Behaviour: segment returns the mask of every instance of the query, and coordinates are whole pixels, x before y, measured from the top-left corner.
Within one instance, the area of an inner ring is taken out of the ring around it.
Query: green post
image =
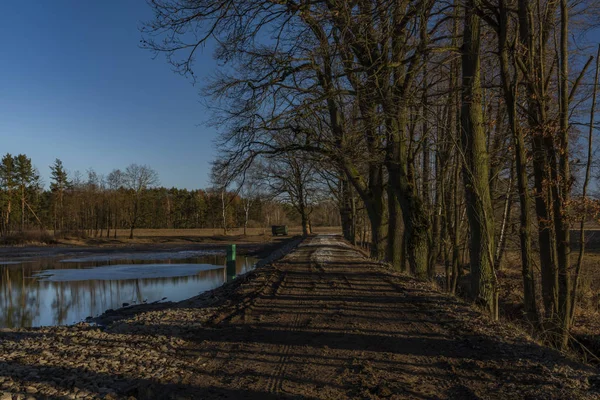
[[[226,270],[227,282],[229,282],[236,278],[236,244],[228,245],[227,252]]]

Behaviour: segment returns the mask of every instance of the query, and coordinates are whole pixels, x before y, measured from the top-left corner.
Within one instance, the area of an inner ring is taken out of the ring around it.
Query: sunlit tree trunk
[[[568,76],[568,22],[569,14],[567,0],[560,0],[560,74],[559,78],[560,92],[560,105],[559,180],[555,185],[559,186],[558,195],[554,200],[554,213],[557,236],[559,310],[558,319],[560,327],[559,347],[564,348],[568,345],[570,326],[571,297],[570,274],[570,224],[567,216],[570,197],[571,183],[569,152],[569,99]]]
[[[471,295],[492,316],[497,317],[496,298],[496,280],[493,263],[494,245],[494,230],[493,211],[489,183],[489,158],[487,149],[485,132],[483,128],[482,105],[480,75],[480,19],[474,9],[479,5],[477,0],[470,0],[466,3],[463,39],[462,70],[462,82],[461,132],[460,137],[462,153],[464,158],[463,171],[470,236]]]

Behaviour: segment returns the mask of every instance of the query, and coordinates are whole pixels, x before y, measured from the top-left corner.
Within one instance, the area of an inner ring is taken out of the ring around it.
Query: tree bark
[[[518,68],[514,66],[514,76],[511,80],[508,48],[509,12],[505,5],[505,1],[501,0],[499,14],[499,50],[502,86],[511,133],[515,150],[515,171],[517,179],[517,188],[520,205],[519,234],[521,253],[522,274],[524,294],[524,307],[528,320],[536,326],[539,324],[539,316],[536,301],[536,292],[532,258],[533,254],[532,243],[532,220],[531,213],[532,205],[527,172],[527,160],[525,140],[517,120],[517,98]]]
[[[392,188],[391,185],[388,185],[387,195],[388,203],[388,226],[387,249],[387,255],[386,260],[391,264],[393,268],[400,271],[404,270],[404,267],[402,253],[402,247],[404,242],[401,216],[401,210],[400,205]]]
[[[560,119],[559,162],[559,179],[555,185],[559,186],[558,195],[554,200],[554,213],[557,236],[558,276],[559,306],[558,322],[560,327],[559,347],[566,348],[568,344],[570,327],[571,297],[570,292],[571,288],[569,271],[570,267],[570,224],[568,220],[567,210],[570,197],[571,181],[569,157],[569,106],[568,73],[568,9],[567,0],[561,0],[560,5],[561,26],[560,43],[560,77],[559,81],[560,89]]]
[[[468,219],[470,231],[470,241],[471,293],[475,301],[483,307],[491,315],[496,317],[496,279],[493,267],[494,241],[494,231],[493,212],[489,184],[489,159],[482,117],[482,105],[480,77],[480,19],[474,10],[478,5],[478,0],[468,0],[466,6],[463,38],[462,71],[463,82],[462,87],[461,128],[460,141],[464,159],[463,168],[463,175],[466,197]]]

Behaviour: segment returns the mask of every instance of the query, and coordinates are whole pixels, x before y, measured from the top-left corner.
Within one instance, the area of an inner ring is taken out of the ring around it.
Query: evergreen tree
[[[62,229],[64,228],[64,193],[71,185],[69,181],[67,172],[64,168],[61,160],[57,158],[52,166],[50,166],[51,172],[51,181],[50,188],[53,195],[53,206],[54,212],[53,216],[54,222],[54,230],[56,235],[57,228]]]
[[[27,193],[27,189],[34,187],[39,183],[39,176],[32,164],[31,159],[24,154],[20,154],[14,158],[14,177],[19,190],[21,203],[21,230],[24,230],[25,226],[25,214],[26,216],[25,208],[27,204],[26,198]]]
[[[2,233],[5,234],[10,231],[10,225],[12,210],[12,202],[13,192],[16,186],[15,177],[15,158],[8,152],[2,159],[0,163],[0,175],[1,199],[0,203],[2,207]]]

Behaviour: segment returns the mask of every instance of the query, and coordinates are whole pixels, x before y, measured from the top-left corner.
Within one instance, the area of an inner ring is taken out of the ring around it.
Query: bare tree
[[[140,214],[140,206],[144,195],[147,189],[152,187],[158,184],[159,180],[157,172],[150,167],[146,165],[130,164],[125,170],[123,174],[123,186],[130,191],[130,205],[128,214],[130,231],[129,238],[133,239],[134,230]]]
[[[238,191],[231,193],[227,190],[234,182],[238,176],[237,171],[231,169],[227,163],[222,160],[215,160],[212,165],[211,174],[211,180],[214,190],[219,193],[221,208],[221,226],[223,230],[223,234],[227,236],[228,226],[228,210],[238,194]],[[239,191],[242,187],[238,186],[237,190]]]
[[[318,186],[317,174],[314,165],[306,158],[297,153],[296,153],[265,159],[263,174],[263,179],[268,182],[269,189],[273,197],[283,199],[291,204],[300,216],[303,234],[305,236],[312,233],[311,215],[319,195],[324,189]]]
[[[112,223],[113,231],[113,235],[116,240],[117,235],[117,231],[119,218],[118,195],[118,190],[124,186],[124,177],[123,172],[119,169],[115,169],[109,173],[106,180],[109,192],[109,208],[108,212],[109,216],[107,230],[107,237],[110,237],[110,226]]]
[[[263,187],[261,184],[258,172],[255,165],[254,168],[250,168],[244,175],[236,179],[237,192],[241,198],[244,213],[243,232],[244,236],[246,236],[251,208],[258,199],[262,197],[265,197],[262,191]]]

